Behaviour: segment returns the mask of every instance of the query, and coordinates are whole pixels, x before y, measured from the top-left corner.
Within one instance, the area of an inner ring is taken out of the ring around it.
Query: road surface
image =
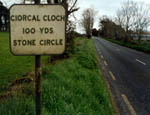
[[[135,115],[133,114],[140,115],[150,115],[150,55],[140,52],[112,43],[101,38],[95,37],[94,38],[94,42],[96,49],[101,61],[105,67],[104,69],[106,70],[109,75],[106,79],[110,87],[113,96],[117,106],[121,115]]]

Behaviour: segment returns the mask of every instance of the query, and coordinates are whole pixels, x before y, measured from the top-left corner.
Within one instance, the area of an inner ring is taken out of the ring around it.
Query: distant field
[[[74,53],[71,58],[56,61],[54,64],[49,64],[43,67],[42,86],[43,86],[42,91],[43,111],[43,115],[114,115],[109,95],[102,77],[97,64],[97,60],[96,53],[92,39],[88,39],[78,38],[75,42]],[[24,95],[19,94],[19,96],[8,99],[0,103],[0,115],[35,115],[34,91],[30,92],[31,90],[26,91],[24,87],[23,89],[28,93]],[[8,66],[12,64],[15,65],[10,69],[11,73],[7,73],[8,67],[4,64],[5,68],[3,68],[3,74],[7,78],[1,80],[1,84],[8,83],[13,79],[18,76],[22,75],[24,72],[32,70],[33,58],[31,57],[14,57],[7,51],[5,55],[9,54],[12,61],[13,59],[15,63],[11,62],[7,62]],[[6,79],[13,73],[14,77],[9,81]],[[7,33],[1,35],[4,39],[8,37]],[[23,61],[26,65],[23,69],[22,67]],[[25,84],[25,85],[30,87],[28,89],[32,89],[31,85]],[[20,67],[18,72],[16,66]],[[32,64],[28,63],[32,61]],[[18,62],[20,59],[20,63]]]
[[[6,89],[9,84],[18,77],[20,77],[27,72],[31,71],[33,69],[34,65],[34,57],[32,56],[14,56],[10,53],[9,44],[9,34],[7,33],[0,33],[0,92],[1,92]]]

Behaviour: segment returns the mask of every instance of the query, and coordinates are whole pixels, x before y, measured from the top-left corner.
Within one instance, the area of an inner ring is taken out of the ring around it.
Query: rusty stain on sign
[[[10,42],[11,52],[15,55],[42,55],[57,54],[61,54],[64,52],[65,48],[65,41],[66,19],[66,15],[65,8],[61,5],[13,5],[10,9]]]

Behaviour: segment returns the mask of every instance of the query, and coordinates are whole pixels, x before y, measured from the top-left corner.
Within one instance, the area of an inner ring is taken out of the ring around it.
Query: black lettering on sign
[[[51,44],[54,45],[55,45],[55,40],[51,40]],[[57,40],[56,41],[57,43]]]
[[[40,20],[38,15],[33,15],[32,21],[40,21]]]
[[[31,28],[31,34],[34,34],[35,32],[35,28]]]
[[[10,17],[11,21],[40,21],[40,19],[39,15],[11,15]]]
[[[17,41],[15,40],[14,39],[13,46],[16,46],[17,45]]]
[[[43,17],[43,21],[65,21],[65,16],[63,15],[44,15]]]
[[[55,15],[52,15],[51,18],[52,21],[55,21],[56,17],[55,19]]]
[[[21,40],[18,40],[18,44],[20,47],[21,43]]]
[[[14,46],[35,46],[36,45],[35,42],[37,40],[14,40],[13,43]]]
[[[58,40],[56,40],[56,45],[60,45]]]
[[[26,15],[23,15],[23,21],[26,21],[27,20]]]
[[[51,41],[49,40],[47,40],[47,45],[50,45]]]
[[[16,20],[14,18],[14,15],[12,15],[11,17],[10,15],[10,20],[12,21]]]
[[[45,14],[43,17],[43,21],[47,21],[47,18]]]
[[[40,40],[39,44],[42,46],[50,46],[53,45],[51,46],[56,45],[63,45],[63,39],[50,39],[52,40],[48,39],[46,40]]]
[[[21,15],[18,15],[18,21],[21,21],[23,19]]]
[[[26,40],[22,40],[22,45],[25,46],[27,44]]]
[[[45,33],[49,33],[49,29],[47,28],[45,28]]]
[[[23,28],[23,34],[34,34],[36,32],[35,28]]]
[[[27,20],[30,21],[32,20],[32,16],[30,15],[28,15]]]
[[[60,40],[59,44],[62,45],[63,45],[63,39],[60,39]]]
[[[44,40],[40,40],[40,45],[44,45]]]
[[[50,28],[43,28],[45,27],[41,28],[40,29],[41,34],[48,34],[48,33],[52,34],[54,32],[52,27]]]

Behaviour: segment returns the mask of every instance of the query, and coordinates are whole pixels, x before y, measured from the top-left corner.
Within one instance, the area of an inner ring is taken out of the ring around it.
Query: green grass
[[[62,61],[58,61],[56,65],[50,65],[46,66],[43,70],[44,71],[43,80],[43,106],[47,112],[52,114],[54,115],[58,114],[59,115],[99,115],[112,115],[113,113],[112,107],[110,103],[110,99],[101,75],[97,65],[95,49],[93,45],[93,41],[85,39],[81,40],[77,39],[75,43],[81,44],[73,50],[75,50],[75,55],[70,59]]]
[[[109,95],[102,77],[98,67],[97,62],[96,52],[93,43],[92,39],[86,39],[78,38],[75,42],[76,45],[74,49],[74,54],[69,59],[59,60],[54,63],[56,64],[49,64],[43,67],[42,93],[43,107],[43,115],[99,115],[113,115],[113,111]],[[9,75],[14,76],[12,79],[14,79],[19,76],[21,76],[24,72],[32,70],[33,66],[32,64],[28,64],[28,62],[33,62],[33,57],[18,57],[12,56],[9,52],[8,44],[8,40],[4,40],[2,45],[7,45],[3,50],[2,55],[8,56],[10,58],[4,64],[2,63],[4,67],[0,71],[3,70],[3,74],[6,78],[1,79],[1,84],[6,84],[11,82],[11,78],[9,81]],[[9,99],[7,99],[0,103],[0,115],[35,115],[35,104],[33,95],[26,96],[25,94],[20,96],[15,96]],[[6,39],[7,39],[8,35],[7,33],[3,33],[1,36]],[[27,64],[22,70],[21,68],[23,63]],[[12,71],[11,74],[7,72],[8,68]],[[11,64],[15,67],[10,68],[9,67]],[[21,61],[19,65],[18,63],[19,59]],[[14,61],[15,62],[11,62],[10,59]]]
[[[3,90],[4,92],[13,80],[14,81],[16,78],[21,77],[25,74],[25,73],[30,72],[33,70],[34,70],[35,58],[34,56],[15,56],[11,54],[9,44],[9,33],[5,32],[1,32],[0,35],[0,94]],[[46,56],[42,58],[44,59],[42,60],[45,60]]]
[[[0,105],[0,115],[35,115],[35,106],[34,101],[32,97],[24,98],[26,97],[14,97],[12,98],[7,100],[7,102],[1,102]]]
[[[131,42],[130,44],[130,42],[126,43],[122,41],[111,39],[106,38],[106,40],[107,40],[120,45],[123,46],[134,49],[140,51],[147,53],[150,53],[150,42],[146,42],[145,40],[145,42],[143,41],[142,40],[140,44],[138,41]]]
[[[9,85],[12,81],[19,77],[20,77],[27,72],[29,72],[33,69],[34,65],[34,56],[14,56],[10,53],[9,44],[9,34],[7,33],[0,33],[0,93],[3,90],[5,90],[5,87]]]

